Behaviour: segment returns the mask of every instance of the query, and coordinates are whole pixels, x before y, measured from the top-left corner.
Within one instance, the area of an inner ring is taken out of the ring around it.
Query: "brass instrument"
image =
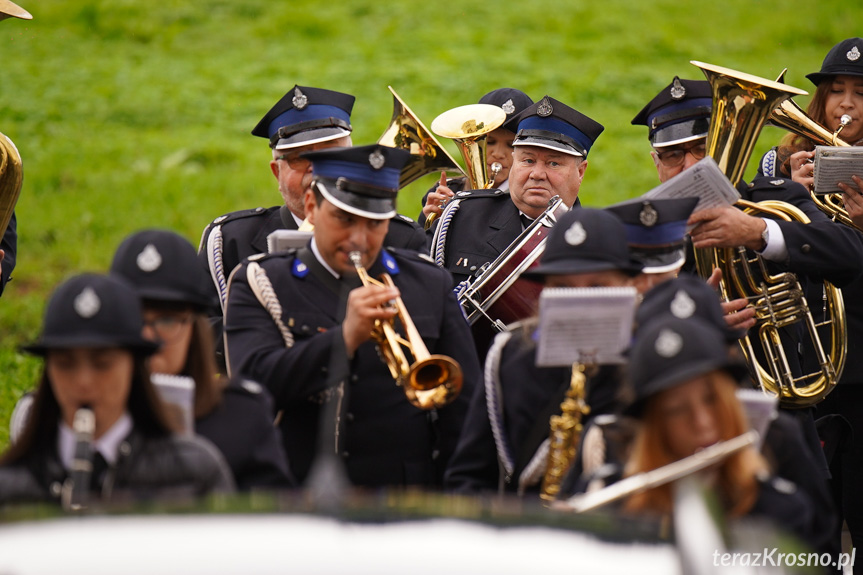
[[[543,500],[552,501],[556,499],[560,490],[561,484],[576,458],[578,445],[583,427],[581,419],[590,413],[590,408],[585,401],[586,391],[586,381],[585,366],[575,362],[572,366],[570,386],[561,405],[561,414],[550,416],[550,430],[548,460],[545,474],[543,478],[540,495]]]
[[[474,104],[455,108],[441,114],[432,121],[431,128],[436,135],[451,139],[455,142],[464,158],[469,189],[486,189],[489,185],[488,167],[486,161],[486,141],[488,133],[500,127],[506,120],[506,114],[500,107],[486,104]]]
[[[23,179],[21,157],[13,142],[6,136],[0,132],[0,238],[5,232],[11,219],[16,204],[19,197]],[[11,17],[28,20],[32,19],[32,15],[16,4],[8,0],[0,0],[0,21]]]
[[[378,346],[378,350],[396,382],[403,390],[411,404],[423,410],[429,410],[441,407],[453,401],[461,391],[463,379],[461,366],[451,358],[443,355],[430,355],[401,298],[397,298],[390,303],[397,309],[397,316],[405,333],[404,339],[396,332],[393,320],[387,321],[376,320],[372,335]],[[361,262],[360,252],[351,252],[349,256],[364,286],[375,285],[383,287],[394,287],[391,277],[385,273],[379,281],[370,277]],[[408,362],[403,346],[409,350],[414,359],[413,365]]]
[[[9,0],[0,0],[0,21],[12,17],[27,20],[32,19],[32,15],[27,11]]]
[[[394,110],[390,123],[376,143],[386,146],[407,150],[411,155],[401,172],[400,177],[399,188],[403,188],[423,176],[433,172],[448,171],[456,171],[464,175],[464,171],[391,87],[388,87],[394,98]]]
[[[823,399],[837,383],[844,365],[847,340],[845,313],[841,292],[828,282],[824,282],[824,320],[816,325],[795,273],[770,275],[761,256],[748,253],[742,246],[734,249],[695,249],[695,257],[699,275],[708,278],[713,268],[720,268],[724,276],[719,291],[724,302],[743,297],[749,299],[756,311],[755,330],[768,366],[759,365],[749,334],[740,340],[744,356],[758,385],[764,390],[777,396],[784,407],[807,407]],[[702,69],[711,85],[713,94],[713,111],[707,139],[707,154],[714,158],[722,171],[735,186],[741,179],[759,133],[768,116],[778,103],[794,94],[806,93],[802,90],[725,68],[692,61],[694,65]],[[819,363],[819,370],[794,379],[778,330],[803,321]],[[736,204],[749,214],[763,214],[786,220],[808,223],[809,219],[795,207],[783,202],[747,202],[741,200]],[[818,329],[829,330],[831,345],[829,357],[824,350]]]

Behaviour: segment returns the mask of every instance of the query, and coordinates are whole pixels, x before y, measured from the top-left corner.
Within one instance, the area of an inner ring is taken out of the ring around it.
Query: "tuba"
[[[461,366],[450,357],[430,354],[409,315],[401,298],[396,298],[392,303],[397,311],[397,316],[405,332],[404,339],[396,332],[393,321],[376,320],[372,335],[377,344],[382,360],[387,364],[392,376],[402,388],[411,404],[423,410],[429,410],[442,407],[455,399],[461,391],[463,379]],[[362,264],[359,252],[351,252],[349,256],[364,286],[375,285],[386,287],[394,287],[391,276],[384,274],[379,281],[370,277]],[[411,365],[407,359],[403,347],[410,350],[415,362]]]
[[[766,365],[760,365],[750,334],[740,340],[743,353],[755,380],[762,389],[777,396],[782,406],[796,408],[811,406],[825,397],[837,383],[844,365],[847,342],[846,321],[841,291],[828,282],[824,282],[824,320],[816,325],[797,277],[791,273],[771,274],[761,257],[740,247],[719,249],[695,249],[695,259],[699,275],[708,278],[713,268],[721,268],[723,276],[720,294],[724,301],[746,297],[756,309],[756,324],[754,328]],[[756,140],[768,116],[780,102],[796,94],[806,94],[802,90],[718,66],[691,61],[704,72],[712,87],[713,111],[707,138],[707,152],[734,185],[741,180]],[[819,366],[818,371],[793,377],[779,330],[802,322],[811,339]],[[755,203],[741,200],[736,204],[748,214],[766,215],[789,221],[810,222],[806,214],[790,204],[775,201]],[[821,341],[821,332],[830,334],[830,355],[826,353]]]
[[[387,146],[406,150],[412,155],[401,171],[399,187],[403,188],[423,176],[433,172],[446,171],[455,171],[464,174],[462,169],[418,118],[390,86],[389,88],[394,98],[394,110],[390,123],[376,143]]]
[[[474,104],[455,108],[441,114],[434,119],[431,125],[431,129],[436,135],[452,139],[457,144],[465,162],[469,189],[486,189],[489,185],[489,178],[486,160],[486,139],[488,134],[502,125],[506,119],[506,114],[500,107],[486,104]]]

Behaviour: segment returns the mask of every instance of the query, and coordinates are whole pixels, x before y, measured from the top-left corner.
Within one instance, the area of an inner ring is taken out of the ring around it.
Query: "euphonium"
[[[404,339],[396,332],[393,320],[386,321],[376,320],[372,335],[378,346],[378,351],[390,370],[392,376],[403,390],[411,404],[423,410],[429,410],[441,407],[453,401],[461,391],[463,375],[460,365],[451,358],[443,355],[430,355],[401,298],[396,298],[392,303],[397,311],[397,315],[405,334]],[[360,252],[351,252],[349,256],[364,286],[375,285],[386,287],[394,287],[391,277],[385,273],[379,281],[370,277],[361,262]],[[410,364],[407,359],[403,347],[407,348],[413,356],[414,363]]]
[[[575,362],[572,366],[570,385],[561,404],[561,415],[551,415],[549,423],[550,429],[548,460],[545,474],[543,478],[540,495],[543,500],[551,501],[556,499],[563,481],[575,460],[582,430],[582,418],[590,413],[590,408],[585,401],[586,393],[586,381],[585,366]]]
[[[400,177],[399,188],[403,188],[421,177],[430,173],[442,171],[456,171],[463,174],[463,170],[392,88],[388,87],[394,97],[394,110],[390,123],[376,143],[386,146],[407,150],[411,155],[401,172]]]
[[[23,178],[21,157],[13,142],[6,135],[0,134],[0,238],[7,228],[19,196]],[[1,0],[0,5],[0,21],[11,17],[28,20],[32,19],[32,15],[24,9],[9,0]]]
[[[796,276],[791,273],[771,274],[762,258],[739,247],[734,249],[696,249],[695,257],[699,275],[708,278],[715,267],[722,269],[723,279],[720,289],[722,300],[727,301],[743,297],[749,299],[756,311],[756,325],[753,329],[762,346],[766,367],[759,364],[749,335],[740,340],[743,353],[756,381],[762,389],[778,396],[781,404],[786,407],[805,407],[815,404],[826,396],[837,383],[844,365],[847,340],[844,307],[841,292],[828,282],[824,282],[824,321],[816,325]],[[805,92],[779,83],[720,67],[693,61],[705,73],[713,91],[713,111],[707,139],[707,152],[715,161],[735,186],[742,178],[746,164],[762,127],[771,111],[785,98]],[[819,364],[820,370],[794,378],[778,330],[803,321]],[[789,221],[809,222],[808,217],[795,207],[783,202],[747,202],[742,200],[737,203],[746,213],[768,215]],[[829,332],[831,340],[830,355],[825,354],[818,328]]]

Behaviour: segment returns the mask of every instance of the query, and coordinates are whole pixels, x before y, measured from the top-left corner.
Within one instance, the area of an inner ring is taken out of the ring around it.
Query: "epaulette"
[[[778,191],[782,190],[789,191],[793,188],[799,188],[805,192],[805,187],[789,178],[769,176],[756,176],[749,184],[750,191],[763,190]]]
[[[460,199],[490,198],[505,197],[509,198],[509,193],[508,191],[492,188],[493,189],[468,190],[456,192],[454,197]]]
[[[394,219],[397,219],[402,221],[406,223],[412,224],[416,223],[415,220],[414,220],[409,217],[399,213]]]
[[[254,254],[245,259],[250,262],[263,262],[272,259],[286,257],[294,257],[297,251],[296,249],[291,249],[278,252],[272,253],[265,252]]]
[[[228,222],[250,217],[258,216],[268,211],[267,208],[261,207],[251,209],[241,210],[222,215],[216,218],[212,221],[211,225],[223,224]]]
[[[389,253],[402,259],[421,262],[435,266],[434,260],[427,254],[423,252],[419,252],[403,248],[387,247],[386,249]]]

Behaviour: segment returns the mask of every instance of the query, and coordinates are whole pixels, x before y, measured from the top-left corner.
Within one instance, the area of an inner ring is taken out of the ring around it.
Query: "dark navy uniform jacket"
[[[501,351],[498,370],[500,385],[500,396],[492,390],[490,403],[488,391],[493,387],[488,380],[475,390],[461,438],[445,476],[445,487],[449,490],[470,493],[498,490],[501,486],[509,492],[518,489],[518,479],[550,432],[549,417],[561,413],[560,405],[570,385],[571,369],[566,367],[536,367],[536,346],[532,338],[535,322],[524,322],[515,327],[511,336]],[[581,422],[586,425],[595,415],[614,412],[620,407],[618,396],[623,378],[620,368],[602,365],[597,373],[588,378],[586,400],[592,411]],[[501,446],[513,463],[513,470],[509,475],[500,463],[498,451]],[[494,426],[503,431],[502,441],[496,442]],[[487,361],[492,362],[495,356],[490,355]],[[530,491],[538,491],[538,483]]]
[[[0,275],[0,294],[1,296],[6,284],[9,280],[16,263],[17,241],[17,223],[14,211],[0,243],[0,249],[5,250],[5,255],[2,261],[2,275]]]
[[[233,377],[223,391],[221,402],[211,412],[195,420],[195,432],[208,439],[221,451],[233,474],[238,490],[245,491],[255,488],[273,489],[293,487],[297,485],[290,473],[280,433],[273,424],[274,414],[271,395],[258,383]]]
[[[285,205],[265,209],[261,207],[234,212],[217,218],[204,229],[198,251],[201,264],[212,281],[212,293],[224,307],[226,301],[227,283],[231,271],[247,257],[268,251],[267,236],[274,231],[281,229],[297,230],[297,223]],[[427,242],[423,229],[417,224],[405,216],[397,215],[391,219],[384,245],[423,252],[427,251]],[[211,310],[211,318],[217,339],[217,353],[220,363],[224,366],[221,338],[222,307]]]
[[[303,483],[314,459],[319,428],[320,404],[339,382],[346,382],[338,447],[352,484],[364,486],[403,485],[440,486],[444,469],[455,447],[473,388],[481,376],[469,329],[452,292],[450,275],[414,253],[402,250],[382,251],[369,273],[374,278],[385,272],[390,274],[418,331],[430,353],[448,355],[460,364],[465,378],[462,393],[452,404],[428,413],[410,404],[378,354],[374,340],[365,341],[348,360],[340,327],[348,293],[354,285],[338,281],[323,268],[308,248],[260,257],[256,262],[245,262],[233,273],[225,324],[226,348],[232,373],[246,375],[266,386],[274,396],[276,408],[282,411],[281,427],[290,465],[296,478]],[[267,274],[281,309],[282,323],[295,343],[286,348],[286,337],[253,293],[248,278],[248,268],[257,263]]]

